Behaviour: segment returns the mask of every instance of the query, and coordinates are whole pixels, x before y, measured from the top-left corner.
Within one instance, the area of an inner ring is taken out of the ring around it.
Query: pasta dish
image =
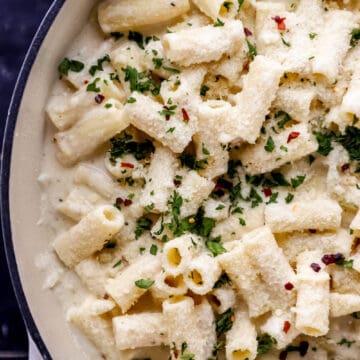
[[[46,108],[49,121],[46,132],[42,174],[39,179],[43,190],[41,223],[49,227],[49,251],[37,259],[38,266],[48,271],[45,286],[58,293],[69,323],[75,333],[93,349],[89,358],[119,359],[236,360],[272,359],[355,360],[360,358],[360,170],[360,15],[358,1],[336,0],[108,0],[99,2],[86,26],[59,61],[58,76]]]

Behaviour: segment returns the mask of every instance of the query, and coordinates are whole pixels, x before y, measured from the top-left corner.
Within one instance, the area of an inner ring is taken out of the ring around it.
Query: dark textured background
[[[0,133],[2,138],[7,111],[11,96],[20,67],[35,32],[52,1],[50,0],[0,0]],[[27,339],[24,327],[16,302],[11,285],[7,269],[3,246],[0,246],[0,353],[0,359],[12,358],[15,359],[23,359],[27,357]]]

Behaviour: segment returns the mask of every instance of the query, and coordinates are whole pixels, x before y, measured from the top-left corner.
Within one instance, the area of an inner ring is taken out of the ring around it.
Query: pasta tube
[[[122,227],[124,223],[124,218],[120,211],[114,207],[109,205],[105,205],[97,208],[88,214],[76,225],[66,232],[58,236],[55,240],[53,245],[55,250],[60,258],[68,267],[72,267],[93,254],[94,253],[102,249],[106,241],[112,238]]]

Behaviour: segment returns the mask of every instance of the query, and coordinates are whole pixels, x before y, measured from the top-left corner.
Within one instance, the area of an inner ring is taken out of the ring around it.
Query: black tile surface
[[[51,0],[0,0],[0,132],[1,136],[0,141],[2,140],[5,120],[10,99],[20,67],[28,47],[35,32],[51,3]],[[18,359],[26,357],[27,349],[27,339],[25,329],[15,299],[7,269],[3,246],[1,244],[0,252],[0,359],[10,358],[14,358]]]

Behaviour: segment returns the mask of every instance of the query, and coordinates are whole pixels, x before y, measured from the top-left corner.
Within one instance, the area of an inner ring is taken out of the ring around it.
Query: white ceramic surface
[[[28,79],[19,110],[14,136],[11,162],[10,185],[9,193],[11,226],[15,255],[22,286],[31,312],[41,336],[50,354],[53,359],[80,360],[86,358],[81,348],[85,347],[86,351],[91,359],[101,358],[87,342],[80,337],[81,346],[78,345],[78,336],[74,336],[75,331],[67,324],[62,310],[56,297],[50,290],[43,290],[42,284],[44,277],[35,266],[35,256],[49,245],[49,237],[44,228],[37,226],[40,210],[40,189],[37,180],[41,166],[42,147],[46,121],[44,107],[50,90],[57,75],[57,65],[62,58],[68,47],[84,25],[96,0],[66,0],[50,29],[38,53]]]

